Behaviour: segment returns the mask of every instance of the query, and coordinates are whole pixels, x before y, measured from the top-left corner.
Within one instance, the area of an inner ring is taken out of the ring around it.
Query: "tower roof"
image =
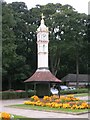
[[[62,81],[57,78],[48,70],[42,69],[44,70],[38,70],[28,79],[23,82],[46,82],[59,83]]]
[[[46,27],[46,25],[44,23],[44,17],[42,12],[42,18],[41,23],[38,29],[37,28],[37,32],[42,31],[48,32],[48,27]]]

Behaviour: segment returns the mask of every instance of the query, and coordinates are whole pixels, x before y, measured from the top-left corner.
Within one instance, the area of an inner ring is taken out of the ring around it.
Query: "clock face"
[[[46,40],[47,38],[47,36],[44,32],[41,36],[42,41],[43,40]]]
[[[46,36],[46,34],[41,35],[45,38]]]
[[[48,34],[46,33],[40,33],[37,35],[37,39],[38,41],[40,40],[44,41],[43,40],[47,41],[48,39]]]

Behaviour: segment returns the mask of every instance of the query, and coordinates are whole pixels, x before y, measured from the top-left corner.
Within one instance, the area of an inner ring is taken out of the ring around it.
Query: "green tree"
[[[88,62],[87,51],[87,47],[89,43],[87,41],[87,15],[78,13],[72,6],[68,5],[62,5],[58,3],[56,4],[50,3],[46,5],[35,5],[37,6],[28,10],[26,5],[22,2],[14,2],[10,4],[4,3],[3,4],[3,79],[5,80],[9,80],[11,79],[10,83],[14,80],[24,80],[30,76],[37,68],[37,56],[36,31],[37,29],[40,24],[41,17],[41,13],[44,13],[45,19],[45,23],[49,28],[49,41],[50,39],[49,46],[49,57],[50,69],[59,79],[69,73],[77,73],[77,78],[79,73],[87,73],[87,66]],[[78,85],[78,80],[77,82],[77,87]]]
[[[3,71],[3,78],[4,82],[6,80],[8,80],[9,84],[9,87],[7,88],[11,89],[12,88],[12,84],[13,80],[21,80],[27,78],[27,72],[24,71],[30,69],[28,65],[25,63],[26,59],[23,55],[17,54],[17,48],[18,46],[16,42],[17,40],[17,36],[16,38],[15,32],[14,30],[17,24],[17,22],[14,17],[14,13],[13,9],[12,9],[7,5],[9,4],[3,3],[2,16],[3,20],[2,25],[3,30],[2,34],[3,38],[2,37],[3,41],[3,49],[2,47],[3,53],[3,59],[2,63]]]

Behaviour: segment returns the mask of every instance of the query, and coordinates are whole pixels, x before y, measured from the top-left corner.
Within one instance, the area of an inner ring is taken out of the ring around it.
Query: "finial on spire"
[[[47,28],[45,24],[44,23],[44,19],[45,17],[42,12],[41,17],[41,23],[38,29],[36,30],[39,31],[44,31],[48,32],[48,26]]]
[[[42,17],[41,24],[44,24],[44,17],[45,17],[42,12],[41,17]]]
[[[42,18],[42,20],[45,16],[44,17],[43,13],[41,14]]]

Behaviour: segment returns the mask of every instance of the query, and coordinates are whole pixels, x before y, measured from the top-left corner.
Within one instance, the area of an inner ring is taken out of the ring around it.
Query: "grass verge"
[[[14,119],[25,118],[27,117],[17,115],[13,115],[14,117]]]
[[[55,112],[59,112],[73,114],[81,114],[89,112],[88,111],[88,109],[72,109],[72,110],[69,108],[66,109],[62,108],[53,108],[47,107],[37,106],[29,105],[21,104],[17,104],[15,105],[11,105],[6,107],[12,107],[22,109],[26,109],[35,110],[44,111]]]
[[[90,94],[86,93],[82,93],[80,94],[72,94],[76,97],[80,97],[89,96]]]
[[[31,118],[23,117],[25,116],[14,115],[14,119],[17,120],[38,120],[40,119]]]

